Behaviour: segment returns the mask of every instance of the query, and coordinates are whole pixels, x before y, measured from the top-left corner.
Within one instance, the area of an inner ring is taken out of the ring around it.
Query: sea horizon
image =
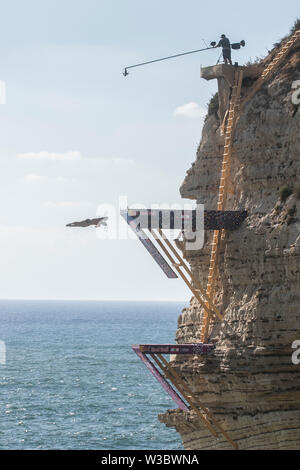
[[[173,301],[89,301],[0,299],[0,340],[6,344],[6,364],[0,364],[1,410],[3,418],[0,433],[0,449],[44,450],[49,449],[89,449],[100,450],[135,449],[174,450],[182,448],[180,438],[175,430],[168,429],[158,421],[157,415],[176,407],[131,349],[131,344],[146,343],[174,343],[178,317],[186,303]]]

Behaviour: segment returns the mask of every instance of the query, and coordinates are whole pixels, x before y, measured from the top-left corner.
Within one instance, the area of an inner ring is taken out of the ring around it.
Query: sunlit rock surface
[[[227,233],[221,244],[215,302],[225,315],[224,324],[215,324],[211,337],[216,344],[215,354],[209,357],[184,359],[177,357],[172,363],[188,382],[193,391],[209,408],[241,449],[300,449],[300,365],[292,365],[292,342],[300,339],[300,111],[292,101],[292,83],[300,78],[300,47],[298,43],[284,64],[247,105],[237,124],[230,174],[233,191],[226,203],[226,210],[247,210],[250,216],[237,231]],[[182,197],[193,199],[205,204],[205,209],[216,209],[217,197],[224,140],[220,133],[220,123],[215,116],[209,116],[205,124],[195,163],[188,171],[181,188]],[[222,438],[216,440],[192,413],[173,410],[162,415],[158,418],[168,426],[175,427],[181,436],[185,449],[229,449],[230,445]],[[178,321],[177,338],[178,343],[198,342],[200,338],[203,310],[193,298],[189,308],[183,312]],[[206,286],[210,254],[211,233],[206,233],[206,244],[202,251],[183,252],[197,278]],[[276,49],[265,59],[264,64],[269,63]],[[284,185],[288,188],[287,195],[281,189]]]

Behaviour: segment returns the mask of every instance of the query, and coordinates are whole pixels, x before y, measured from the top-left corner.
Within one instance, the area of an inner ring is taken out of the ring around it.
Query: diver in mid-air
[[[98,227],[105,226],[106,228],[107,224],[106,222],[108,219],[108,217],[100,217],[102,218],[88,219],[87,219],[81,222],[75,222],[65,225],[68,227],[87,227],[93,225],[97,226]]]

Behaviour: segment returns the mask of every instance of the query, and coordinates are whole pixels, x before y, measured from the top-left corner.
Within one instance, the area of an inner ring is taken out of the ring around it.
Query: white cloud
[[[58,153],[52,152],[42,151],[40,152],[34,152],[22,153],[17,155],[17,158],[24,160],[37,160],[60,161],[77,161],[82,159],[82,156],[80,152],[76,151],[71,151],[63,153]]]
[[[26,181],[31,182],[38,182],[43,181],[47,178],[46,177],[38,174],[32,173],[26,175],[22,178]]]
[[[66,184],[67,183],[75,183],[77,182],[76,178],[68,178],[61,176],[51,178],[44,175],[42,175],[35,173],[30,173],[20,178],[24,181],[29,182],[50,182]]]
[[[134,160],[130,159],[116,158],[112,158],[111,161],[113,163],[118,166],[118,165],[129,166],[133,165],[134,164]],[[108,162],[111,160],[105,160]]]
[[[55,182],[62,183],[66,183],[70,181],[72,182],[76,182],[76,179],[72,178],[71,180],[65,177],[59,176],[53,179]]]
[[[201,108],[198,104],[194,102],[190,102],[190,103],[185,104],[176,108],[174,112],[174,116],[180,116],[189,118],[194,119],[204,119],[205,116],[207,112],[204,108]]]
[[[73,151],[62,153],[55,153],[44,151],[40,152],[33,152],[23,153],[17,154],[17,158],[21,160],[36,161],[60,161],[64,162],[73,161],[79,161],[83,162],[87,164],[98,164],[106,167],[108,166],[117,167],[132,166],[135,160],[123,158],[117,157],[107,158],[103,157],[93,158],[83,158],[82,153],[77,151]]]

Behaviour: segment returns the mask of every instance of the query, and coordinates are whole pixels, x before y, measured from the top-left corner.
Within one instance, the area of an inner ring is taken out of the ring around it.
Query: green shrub
[[[291,188],[290,189],[287,185],[283,185],[280,189],[279,192],[280,196],[280,200],[283,202],[285,202],[292,193],[293,192]]]
[[[291,30],[291,32],[292,34],[296,32],[298,30],[300,30],[300,18],[297,18],[297,19],[294,24],[294,25]]]
[[[206,117],[206,120],[209,116],[214,115],[215,115],[216,118],[219,119],[218,115],[219,105],[219,98],[218,93],[217,91],[212,97],[209,103],[208,104],[208,113]]]
[[[281,47],[283,43],[283,41],[287,40],[290,36],[291,35],[295,33],[296,31],[300,29],[300,18],[297,18],[293,26],[290,31],[290,35],[287,35],[283,37],[280,41],[274,44],[274,47]]]

